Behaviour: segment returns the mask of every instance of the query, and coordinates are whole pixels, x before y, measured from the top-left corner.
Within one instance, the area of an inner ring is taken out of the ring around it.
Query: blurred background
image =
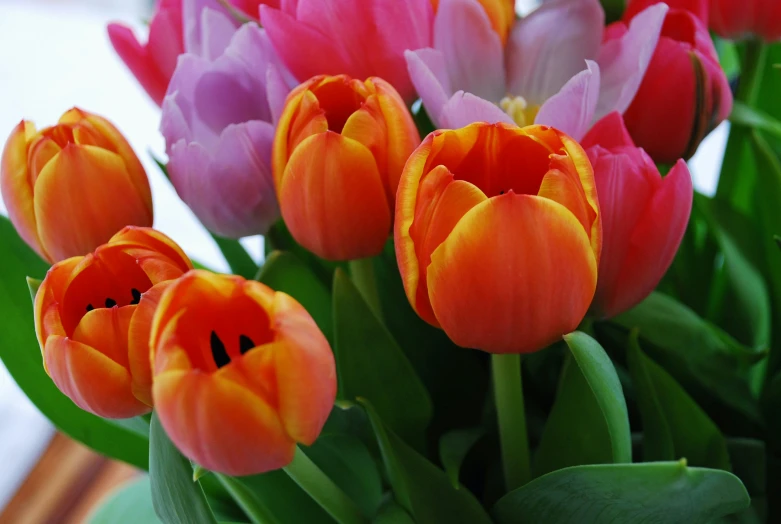
[[[0,141],[23,119],[32,120],[39,128],[53,124],[66,109],[76,106],[104,116],[113,122],[127,138],[146,167],[152,186],[155,208],[155,227],[172,237],[194,259],[218,270],[227,270],[227,266],[210,237],[176,195],[153,161],[152,156],[164,158],[164,143],[158,131],[160,112],[114,53],[106,35],[106,25],[115,20],[131,25],[140,35],[145,33],[144,21],[151,15],[154,0],[0,0]],[[54,438],[55,431],[18,388],[0,362],[0,463],[4,472],[0,477],[0,523],[24,521],[15,508],[12,517],[8,512],[13,498],[17,507],[21,496],[35,495],[36,502],[43,500],[48,492],[39,483],[49,475],[35,470],[37,464],[46,464],[58,471],[73,471],[77,478],[89,467],[107,486],[128,475],[128,471],[112,469],[100,477],[96,468],[105,466],[100,459]],[[690,164],[697,189],[706,194],[713,194],[727,134],[726,124],[714,131],[703,144]],[[262,250],[262,238],[252,237],[243,241],[253,256],[260,258]],[[69,514],[69,521],[79,521],[95,501],[88,498],[79,510]],[[527,13],[535,7],[537,0],[518,0],[518,13]],[[59,505],[58,498],[48,497],[49,504]],[[72,491],[74,482],[63,477]],[[0,213],[5,214],[5,209],[0,199]],[[18,348],[27,352],[36,348]]]

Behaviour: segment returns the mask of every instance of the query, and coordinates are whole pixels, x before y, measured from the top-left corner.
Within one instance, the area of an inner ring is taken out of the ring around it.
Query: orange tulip
[[[115,127],[102,117],[74,108],[64,113],[57,125],[37,131],[31,122],[23,121],[13,130],[5,146],[0,167],[0,188],[11,220],[22,238],[44,259],[53,262],[87,254],[106,242],[118,231],[128,225],[151,226],[153,219],[151,192],[145,171],[128,143]]]
[[[36,333],[42,350],[45,369],[60,390],[82,409],[106,418],[127,418],[150,412],[152,404],[149,341],[152,315],[162,292],[169,283],[192,268],[191,262],[176,244],[163,234],[148,228],[127,227],[115,235],[108,243],[97,248],[94,253],[61,261],[50,269],[35,297],[35,317]]]
[[[479,3],[487,15],[493,29],[499,36],[503,44],[506,43],[510,30],[516,19],[515,12],[515,0],[466,0]],[[439,10],[439,5],[444,0],[430,0],[435,11]]]
[[[577,327],[587,311],[596,289],[598,261],[601,247],[601,225],[592,167],[583,149],[567,135],[546,126],[515,127],[510,125],[477,123],[458,130],[440,130],[429,135],[409,159],[401,178],[397,199],[395,233],[397,257],[407,296],[416,312],[429,323],[441,327],[456,344],[495,353],[525,353],[539,350]]]
[[[332,260],[346,260],[369,257],[380,253],[391,230],[394,205],[398,181],[407,158],[420,142],[420,137],[410,114],[400,96],[390,84],[376,77],[361,81],[341,75],[314,77],[291,92],[278,125],[274,143],[273,162],[274,178],[282,215],[291,233],[300,244],[321,257]]]
[[[316,440],[332,408],[336,393],[335,361],[330,346],[306,310],[288,295],[274,291],[258,282],[195,270],[180,278],[165,291],[155,314],[151,338],[155,409],[168,436],[185,455],[207,469],[232,475],[256,474],[280,468],[292,462],[297,442],[310,445]]]

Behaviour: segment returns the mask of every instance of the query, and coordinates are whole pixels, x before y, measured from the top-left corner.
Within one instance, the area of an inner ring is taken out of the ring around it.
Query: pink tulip
[[[667,7],[660,3],[645,10],[619,39],[604,39],[604,12],[598,0],[556,0],[545,3],[531,14],[515,23],[505,46],[492,27],[490,19],[478,0],[440,0],[434,24],[433,48],[406,52],[410,75],[428,113],[437,127],[458,128],[476,121],[515,123],[521,125],[535,123],[553,126],[577,139],[582,138],[595,121],[613,111],[624,112],[630,105],[644,76],[657,42]]]
[[[652,159],[642,149],[635,146],[619,113],[613,112],[598,122],[581,142],[593,166],[603,224],[603,247],[599,263],[597,290],[590,310],[599,317],[609,318],[629,309],[641,301],[653,291],[671,264],[685,231],[692,207],[693,191],[691,178],[685,162],[680,159],[663,179]]]
[[[320,74],[333,75],[345,74],[354,78],[380,77],[392,84],[405,100],[414,99],[414,89],[410,80],[404,56],[405,50],[415,50],[431,46],[433,11],[430,0],[282,0],[280,9],[274,9],[269,6],[261,6],[261,23],[286,66],[300,82]]]

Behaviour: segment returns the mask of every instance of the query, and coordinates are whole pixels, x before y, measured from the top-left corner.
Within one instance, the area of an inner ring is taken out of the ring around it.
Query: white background
[[[0,0],[0,144],[21,119],[32,120],[40,127],[54,124],[64,111],[74,106],[105,116],[123,132],[145,165],[151,181],[155,205],[155,226],[173,238],[195,259],[219,270],[227,269],[215,245],[176,195],[151,159],[150,152],[162,158],[164,145],[158,130],[159,109],[137,85],[134,79],[115,55],[106,35],[105,26],[109,21],[123,21],[144,32],[142,20],[148,18],[150,2],[146,0]],[[29,402],[0,364],[0,463],[4,472],[0,477],[0,509],[5,505],[47,444],[53,430],[47,421]],[[726,128],[722,127],[710,137],[691,164],[696,186],[705,193],[712,193],[726,137]],[[245,244],[256,257],[260,257],[261,241],[258,237],[245,240]],[[519,0],[519,11],[528,11],[535,0]],[[38,348],[18,348],[25,351],[34,351]],[[6,212],[0,200],[0,213]]]

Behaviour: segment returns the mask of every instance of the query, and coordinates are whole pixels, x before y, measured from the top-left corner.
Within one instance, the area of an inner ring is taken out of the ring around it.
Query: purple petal
[[[517,23],[512,29],[507,48],[507,62],[508,94],[515,96],[522,96],[532,105],[540,104],[559,91],[567,81],[583,69],[584,60],[595,59],[598,55],[604,28],[604,12],[598,0],[556,0],[545,4]]]
[[[186,52],[195,54],[199,56],[203,56],[203,23],[202,14],[205,9],[211,9],[219,12],[224,10],[217,0],[183,0],[182,7],[184,46]]]
[[[600,76],[599,67],[594,61],[587,61],[587,69],[582,71],[570,79],[558,93],[547,100],[541,107],[535,119],[535,123],[553,127],[568,134],[576,140],[582,139],[590,128],[593,122],[600,89]]]
[[[668,8],[666,4],[660,3],[646,9],[632,19],[627,32],[622,37],[606,41],[600,50],[598,60],[601,70],[602,85],[595,119],[599,119],[613,111],[625,112],[635,97],[656,47]]]
[[[499,36],[493,29],[484,9],[477,0],[441,0],[439,6],[434,25],[434,48],[442,52],[452,88],[465,91],[497,103],[506,93],[506,89],[503,47]]]
[[[235,24],[229,16],[222,12],[209,8],[205,8],[201,14],[201,55],[208,60],[213,61],[224,53],[230,43],[233,36],[237,29]]]
[[[513,120],[503,111],[493,103],[478,97],[470,93],[459,91],[453,95],[444,107],[441,114],[441,128],[455,129],[463,127],[475,122],[479,122],[496,123],[500,122],[514,124]]]
[[[442,52],[429,48],[414,51],[406,51],[405,56],[411,80],[426,109],[427,113],[435,125],[439,125],[441,112],[448,100],[453,95]]]
[[[286,99],[290,91],[290,88],[276,66],[270,65],[267,70],[266,83],[266,93],[269,106],[272,117],[272,121],[275,125],[281,116],[285,105]]]

